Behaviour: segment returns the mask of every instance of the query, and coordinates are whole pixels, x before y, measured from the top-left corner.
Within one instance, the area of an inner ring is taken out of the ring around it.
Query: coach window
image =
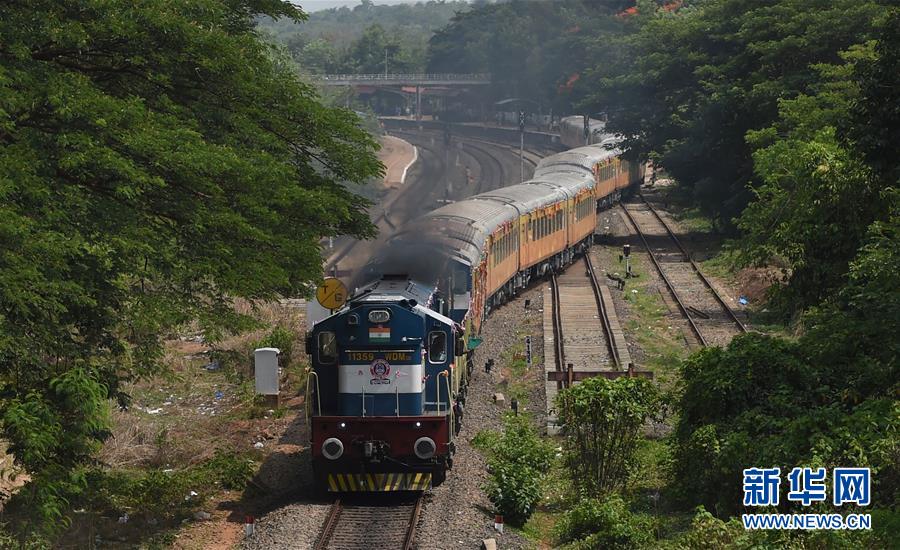
[[[325,364],[331,364],[335,362],[337,358],[337,352],[336,337],[334,332],[324,331],[319,333],[318,338],[318,358],[320,363]]]
[[[447,359],[447,342],[446,333],[439,331],[433,331],[429,333],[428,342],[428,357],[430,363],[444,363]]]

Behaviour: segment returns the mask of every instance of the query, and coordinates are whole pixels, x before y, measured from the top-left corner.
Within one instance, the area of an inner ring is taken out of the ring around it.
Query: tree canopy
[[[305,14],[281,0],[110,0],[13,0],[0,5],[0,293],[0,426],[13,454],[33,479],[15,498],[41,512],[33,517],[45,520],[59,518],[65,497],[84,483],[78,474],[106,433],[105,400],[119,394],[119,380],[158,369],[162,336],[181,323],[198,319],[210,339],[244,324],[229,305],[233,297],[256,299],[298,294],[321,275],[320,237],[340,234],[373,235],[363,201],[341,183],[361,182],[380,172],[372,140],[351,112],[323,107],[312,89],[299,81],[291,65],[259,39],[252,19],[259,14],[301,20]]]
[[[457,72],[492,73],[491,95],[496,99],[515,97],[526,98],[541,104],[546,112],[551,106],[559,112],[568,112],[573,108],[566,86],[567,79],[577,74],[592,62],[579,41],[586,35],[619,26],[619,22],[609,17],[632,3],[621,0],[553,2],[516,0],[480,6],[474,10],[458,13],[449,24],[437,31],[429,41],[428,72]]]
[[[628,147],[643,155],[650,155],[693,195],[694,200],[723,228],[729,228],[751,198],[750,189],[757,184],[752,156],[753,148],[745,138],[748,131],[766,128],[778,118],[778,102],[810,91],[820,80],[816,64],[840,62],[839,52],[873,37],[873,25],[881,9],[877,2],[803,0],[750,2],[743,0],[706,0],[688,3],[676,10],[659,9],[649,2],[641,3],[634,18],[635,30],[621,37],[602,33],[585,43],[594,56],[579,89],[588,108],[609,114],[611,129],[626,136]]]
[[[314,12],[301,24],[286,18],[274,20],[265,16],[259,19],[260,28],[286,46],[304,71],[315,73],[376,73],[384,71],[385,49],[389,56],[388,69],[395,72],[418,72],[424,70],[428,40],[434,31],[448,23],[455,13],[469,10],[469,3],[462,1],[431,1],[394,5],[375,5],[372,1],[365,0],[352,8],[344,7]]]

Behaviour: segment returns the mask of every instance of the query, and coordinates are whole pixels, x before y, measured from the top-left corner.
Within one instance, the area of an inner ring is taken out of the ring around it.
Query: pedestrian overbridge
[[[491,81],[491,74],[463,74],[445,73],[429,74],[425,73],[419,74],[382,74],[334,74],[310,75],[310,79],[321,85],[332,86],[416,86],[420,87],[431,86],[468,86],[489,85]]]

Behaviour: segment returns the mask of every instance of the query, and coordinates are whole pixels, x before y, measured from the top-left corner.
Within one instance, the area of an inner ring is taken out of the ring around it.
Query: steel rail
[[[323,529],[321,534],[315,545],[315,550],[325,550],[337,524],[342,509],[341,500],[336,498],[325,521]]]
[[[693,332],[702,346],[706,347],[708,344],[682,301],[674,286],[665,274],[655,255],[646,239],[645,235],[630,212],[624,204],[620,203],[622,209],[634,227],[659,274],[672,295],[679,309],[688,322]]]
[[[420,493],[414,506],[411,515],[409,526],[403,543],[402,550],[412,550],[415,539],[417,526],[424,498],[422,493]]]
[[[621,362],[609,319],[609,315],[601,295],[600,286],[593,269],[588,250],[584,255],[585,264],[597,305],[599,315],[603,329],[607,339],[607,346],[616,369],[621,369]]]
[[[461,139],[471,142],[476,142],[490,145],[507,150],[518,157],[519,151],[518,147],[503,143],[465,136]],[[543,157],[536,152],[527,148],[523,148],[523,157],[525,161],[535,167]]]
[[[563,341],[561,313],[558,283],[555,272],[551,272],[551,293],[553,302],[552,315],[553,334],[554,338],[555,356],[555,364],[557,372],[561,373],[565,371],[565,354]],[[557,379],[557,386],[559,390],[563,388],[561,374]]]
[[[722,297],[703,273],[687,251],[683,246],[669,225],[643,195],[638,195],[650,211],[665,229],[667,233],[690,264],[692,268],[704,284],[711,292],[716,300],[722,307],[741,332],[746,333],[748,328],[739,320],[734,312],[726,303]]]
[[[462,150],[476,161],[481,168],[475,195],[485,191],[485,185],[490,190],[498,189],[504,186],[505,172],[502,162],[495,155],[485,147],[469,143],[463,140],[463,145]]]

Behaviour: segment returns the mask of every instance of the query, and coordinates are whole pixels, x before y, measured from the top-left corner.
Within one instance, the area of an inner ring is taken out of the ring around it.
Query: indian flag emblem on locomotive
[[[390,342],[390,337],[391,331],[389,327],[376,326],[369,328],[369,340],[375,342]]]

